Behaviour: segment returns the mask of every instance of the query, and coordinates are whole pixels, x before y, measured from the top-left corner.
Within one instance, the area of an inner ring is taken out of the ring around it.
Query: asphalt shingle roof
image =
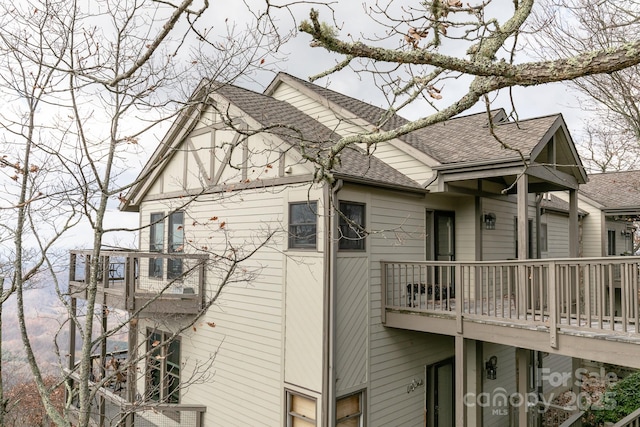
[[[588,197],[608,208],[636,208],[640,209],[640,171],[627,171],[623,172],[613,172],[589,175],[589,182],[580,186],[579,191]]]
[[[314,153],[320,156],[325,155],[325,150],[341,137],[337,134],[309,116],[287,103],[259,93],[231,85],[222,85],[215,90],[263,126],[270,127],[269,133],[276,135],[299,149],[303,144],[309,153]],[[340,156],[341,164],[332,172],[347,177],[363,178],[385,184],[421,189],[420,184],[373,156],[368,155],[358,147],[352,146],[344,150]]]
[[[475,161],[498,161],[520,157],[516,151],[506,149],[491,135],[488,125],[487,114],[485,112],[452,118],[448,121],[428,126],[398,138],[443,164],[451,164]],[[494,124],[495,133],[505,144],[521,152],[526,158],[541,140],[560,115],[549,116],[512,122],[504,121]],[[356,99],[316,85],[287,74],[289,78],[293,79],[339,106],[372,124],[377,125],[386,110]],[[406,124],[408,120],[394,114],[381,128],[387,130]],[[503,110],[493,110],[493,117],[504,115]]]

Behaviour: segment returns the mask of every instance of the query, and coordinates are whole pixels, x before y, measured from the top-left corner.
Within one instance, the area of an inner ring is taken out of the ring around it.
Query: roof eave
[[[381,181],[373,179],[369,179],[362,177],[358,177],[351,175],[338,172],[334,172],[333,175],[335,178],[340,179],[346,182],[363,185],[402,191],[423,194],[431,192],[425,188],[417,186],[416,187],[408,186],[386,182]]]

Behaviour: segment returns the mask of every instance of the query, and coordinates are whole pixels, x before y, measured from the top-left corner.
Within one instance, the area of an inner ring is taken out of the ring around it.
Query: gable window
[[[301,203],[291,203],[289,206],[289,248],[316,249],[317,217],[317,202],[303,202]]]
[[[338,399],[336,403],[336,426],[343,427],[362,427],[364,423],[362,408],[363,408],[363,392],[359,392]]]
[[[145,392],[148,399],[152,401],[170,403],[179,403],[180,375],[180,340],[176,337],[169,341],[171,334],[165,332],[154,330],[147,330],[147,358]]]
[[[611,256],[615,256],[616,254],[616,230],[607,230],[608,244],[608,249],[607,254]]]
[[[344,250],[365,250],[365,205],[360,203],[346,202],[340,202],[338,215],[339,217],[338,223],[339,229],[339,249]]]
[[[184,213],[180,211],[170,213],[169,218],[168,243],[168,253],[184,253]],[[167,279],[172,279],[179,278],[182,274],[182,258],[169,258],[167,261]]]
[[[149,232],[150,230],[149,251],[162,253],[164,249],[164,213],[150,213],[150,225]],[[159,278],[163,277],[163,258],[149,258],[149,277]]]
[[[287,427],[309,427],[316,426],[316,400],[312,398],[291,391],[287,391],[286,399],[287,409]]]

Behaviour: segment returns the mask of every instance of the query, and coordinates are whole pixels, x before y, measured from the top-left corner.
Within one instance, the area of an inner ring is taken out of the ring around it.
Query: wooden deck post
[[[569,192],[569,202],[570,206],[569,219],[569,256],[572,258],[577,258],[579,255],[579,233],[578,210],[578,193],[576,189],[570,189]]]
[[[456,427],[466,427],[466,409],[464,397],[466,393],[466,377],[467,373],[466,364],[466,341],[462,335],[456,335],[455,338],[455,417],[456,419],[455,423]]]
[[[518,260],[527,260],[529,244],[528,239],[528,176],[524,173],[518,177],[517,186],[517,214]],[[526,316],[527,304],[527,285],[526,287],[527,278],[526,265],[518,265],[518,280],[517,289],[519,296],[519,303],[517,308],[519,317]]]
[[[548,269],[548,291],[549,309],[548,307],[549,317],[550,347],[556,349],[558,348],[557,338],[558,324],[558,315],[559,311],[557,299],[556,276],[556,266],[555,262],[550,262]]]
[[[386,323],[386,316],[387,294],[387,279],[386,264],[384,261],[380,261],[381,293],[381,323],[384,324]]]
[[[527,395],[528,389],[528,350],[520,348],[516,348],[516,367],[517,391],[522,399],[518,408],[518,426],[527,426],[528,404],[528,399]]]

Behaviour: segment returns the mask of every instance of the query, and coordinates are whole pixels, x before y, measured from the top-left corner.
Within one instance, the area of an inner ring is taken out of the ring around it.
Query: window
[[[303,427],[316,426],[316,400],[312,398],[296,393],[287,390],[287,427]]]
[[[180,373],[180,341],[177,337],[170,341],[171,334],[155,330],[147,330],[147,351],[149,354],[147,359],[146,380],[146,396],[149,400],[168,403],[179,403]]]
[[[338,223],[340,235],[339,236],[339,249],[344,250],[365,250],[365,204],[346,202],[339,202],[339,208],[340,212],[338,212],[339,218]]]
[[[316,249],[317,211],[317,202],[304,202],[302,203],[292,203],[289,207],[289,248]]]
[[[608,250],[607,254],[611,256],[615,256],[616,254],[616,231],[614,230],[607,230],[608,244]]]
[[[149,252],[163,252],[164,242],[164,213],[151,213],[150,218],[150,229]],[[162,278],[163,276],[163,258],[149,258],[149,277]]]
[[[541,223],[540,226],[540,251],[544,252],[548,251],[548,233],[547,224],[545,223]]]
[[[336,426],[341,427],[362,427],[364,424],[362,408],[363,408],[363,392],[359,392],[338,399],[336,403]]]
[[[168,253],[184,253],[184,213],[180,211],[174,212],[169,215],[168,247]],[[167,279],[174,279],[179,278],[182,274],[182,258],[171,258],[167,260]]]

